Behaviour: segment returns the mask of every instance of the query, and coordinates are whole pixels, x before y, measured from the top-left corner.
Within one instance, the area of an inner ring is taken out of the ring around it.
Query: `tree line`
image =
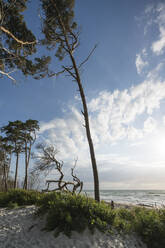
[[[22,154],[24,155],[25,167],[24,165],[25,170],[24,174],[23,187],[24,189],[28,189],[28,182],[29,164],[31,156],[32,148],[36,140],[36,133],[39,129],[39,125],[37,120],[35,120],[29,119],[24,122],[23,122],[19,120],[13,121],[9,121],[7,125],[1,127],[0,132],[1,130],[0,141],[0,184],[1,190],[6,190],[7,192],[8,188],[12,188],[16,189],[18,186],[18,179],[19,163],[20,155]],[[14,180],[10,175],[11,175],[11,166],[12,158],[15,158]]]
[[[1,127],[0,144],[0,191],[6,191],[6,192],[10,189],[16,189],[21,187],[18,179],[18,175],[20,168],[19,162],[21,154],[23,155],[25,163],[24,168],[24,174],[22,188],[27,190],[35,186],[35,181],[38,177],[42,177],[43,173],[45,176],[42,182],[43,184],[45,179],[52,170],[56,170],[59,176],[59,177],[46,180],[47,189],[41,189],[45,192],[54,191],[64,191],[70,192],[73,194],[76,192],[80,193],[83,187],[83,183],[77,176],[74,171],[78,160],[75,160],[75,164],[71,169],[71,176],[72,180],[65,180],[64,175],[63,167],[64,163],[56,158],[58,151],[52,144],[38,143],[35,147],[35,152],[32,153],[32,147],[36,140],[36,133],[39,129],[39,124],[37,120],[28,119],[24,122],[19,120],[13,121],[9,121],[7,125]],[[11,163],[13,168],[15,162],[14,171],[14,177],[11,176]],[[29,171],[29,164],[31,157],[33,160],[33,165]],[[53,188],[54,189],[50,189],[50,184],[55,184]],[[21,163],[21,170],[23,169]]]

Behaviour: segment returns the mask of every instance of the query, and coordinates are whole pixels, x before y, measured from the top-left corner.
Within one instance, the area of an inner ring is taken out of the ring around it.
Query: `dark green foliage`
[[[99,203],[92,199],[81,195],[74,195],[67,193],[54,192],[52,193],[42,193],[34,191],[18,190],[12,190],[6,193],[0,191],[0,207],[16,208],[20,206],[36,204],[39,208],[37,212],[40,215],[46,215],[46,219],[45,230],[50,231],[54,230],[56,237],[61,231],[70,237],[72,231],[83,232],[87,227],[93,233],[95,229],[99,229],[100,231],[108,233],[114,230],[124,233],[137,233],[142,240],[146,243],[148,248],[165,248],[165,209],[157,210],[156,209],[136,208],[127,209],[121,208],[112,210],[109,205],[103,202]]]
[[[14,153],[16,156],[16,162],[15,173],[14,188],[18,187],[17,186],[18,169],[19,161],[19,156],[22,151],[23,153],[23,147],[22,130],[23,122],[18,120],[13,122],[9,121],[8,125],[4,126],[1,128],[1,132],[5,134],[5,137],[3,137],[3,140],[11,146],[11,153]]]
[[[8,191],[6,190],[8,190],[10,178],[9,177],[10,165],[11,159],[12,147],[6,139],[1,136],[0,137],[0,190]]]
[[[71,33],[77,26],[73,19],[74,17],[74,7],[75,1],[73,0],[44,0],[40,0],[42,5],[43,13],[43,30],[42,30],[45,37],[42,41],[42,44],[47,46],[48,49],[56,49],[55,56],[60,60],[62,60],[68,53],[64,48],[65,41],[63,29],[59,21],[59,14],[65,28],[66,33],[68,36],[68,40],[72,39],[71,34]]]
[[[104,203],[98,203],[94,200],[81,195],[76,195],[61,193],[48,193],[40,202],[41,206],[39,210],[39,213],[43,214],[47,213],[47,221],[45,229],[49,231],[56,229],[56,236],[59,232],[63,232],[67,235],[70,235],[73,230],[80,232],[84,231],[88,227],[92,232],[96,228],[104,232],[110,229],[113,223],[115,215],[113,211]]]
[[[141,236],[143,241],[146,243],[147,243],[148,247],[153,248],[157,248],[157,247],[161,248],[165,247],[165,210],[151,210],[145,209],[141,210],[141,211],[137,209],[135,212],[134,225],[135,231]]]
[[[10,190],[9,192],[3,193],[5,192],[0,192],[0,207],[7,207],[11,205],[12,204],[18,204],[16,205],[21,206],[30,205],[37,204],[37,203],[40,199],[42,197],[42,193],[35,191],[27,191],[22,189],[19,189],[15,190]]]
[[[116,215],[114,223],[115,228],[119,231],[130,232],[132,229],[132,221],[134,217],[134,212],[124,208],[114,209]]]
[[[28,168],[31,156],[32,145],[33,145],[36,139],[36,133],[39,129],[39,125],[37,120],[36,120],[29,119],[24,122],[23,122],[19,120],[13,121],[14,122],[9,121],[8,125],[4,126],[1,128],[1,132],[5,134],[5,137],[2,137],[0,141],[6,142],[6,149],[7,149],[16,155],[16,166],[15,173],[14,188],[17,188],[17,183],[19,159],[20,153],[24,153],[25,155],[25,173],[24,188],[27,189],[28,187]]]
[[[7,206],[8,208],[13,209],[18,208],[18,204],[15,202],[9,202]]]
[[[8,1],[3,0],[0,5],[1,9],[1,23],[3,27],[9,31],[18,39],[22,41],[26,41],[31,42],[36,40],[36,39],[32,32],[28,29],[24,20],[23,14],[22,14],[25,9],[26,11],[26,6],[27,0],[20,0],[12,1],[8,0]],[[9,50],[13,52],[16,52],[18,55],[31,54],[36,51],[35,50],[35,46],[29,45],[25,45],[23,49],[22,45],[12,38],[11,36],[4,32],[2,32],[2,36],[6,39],[4,39],[6,45],[8,45]],[[12,65],[12,60],[10,65],[11,67]],[[6,60],[9,62],[10,59]]]
[[[45,229],[49,231],[55,230],[55,235],[58,235],[61,231],[70,236],[71,231],[75,230],[79,232],[83,231],[87,226],[92,232],[96,228],[104,232],[111,232],[115,229],[120,232],[129,233],[137,233],[148,246],[150,248],[165,248],[165,210],[160,210],[140,208],[141,207],[128,209],[122,208],[111,210],[109,205],[108,205],[103,202],[99,203],[91,199],[84,196],[80,196],[68,194],[54,193],[50,193],[45,195],[39,203],[40,206],[39,211],[40,214],[44,214],[47,213],[47,220],[46,224]]]
[[[24,11],[26,10],[27,0],[17,0],[13,1],[9,0],[0,0],[0,26],[2,27],[0,30],[0,70],[6,73],[11,71],[16,68],[23,72],[24,75],[35,75],[39,78],[43,77],[47,72],[47,67],[50,60],[49,56],[44,56],[40,58],[34,58],[34,55],[37,51],[36,47],[37,43],[36,38],[32,31],[28,29],[27,24],[24,19]]]
[[[138,207],[139,208],[133,208],[129,210],[125,209],[121,209],[115,210],[116,214],[115,222],[114,223],[114,227],[118,229],[119,230],[130,232],[134,232],[138,234],[141,238],[147,245],[150,248],[164,248],[165,246],[165,210],[163,209],[159,210],[142,208]]]
[[[10,143],[9,144],[13,145],[13,152],[16,153],[20,153],[22,151],[23,141],[22,136],[21,138],[22,132],[22,128],[23,122],[18,120],[17,120],[13,122],[9,121],[8,124],[9,125],[4,126],[1,128],[1,132],[5,134],[4,140],[5,140]]]

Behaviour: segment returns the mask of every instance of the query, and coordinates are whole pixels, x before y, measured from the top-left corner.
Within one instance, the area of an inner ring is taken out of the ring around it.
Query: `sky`
[[[75,11],[75,18],[81,28],[80,45],[75,55],[78,64],[85,59],[97,43],[97,47],[81,72],[81,77],[87,101],[89,111],[91,130],[95,150],[100,182],[100,189],[165,189],[165,56],[165,2],[148,0],[106,0],[102,1],[96,0],[76,0]],[[19,76],[15,85],[8,79],[4,77],[0,79],[0,126],[6,125],[9,121],[20,120],[24,121],[29,118],[38,120],[40,124],[40,129],[36,143],[41,140],[49,144],[53,144],[59,151],[58,158],[64,161],[66,174],[70,172],[71,167],[78,158],[76,172],[84,184],[84,188],[93,189],[93,178],[88,146],[83,125],[84,121],[81,112],[82,107],[76,84],[68,77],[61,75],[56,78],[45,78],[39,81],[28,77]],[[36,0],[33,6],[29,5],[29,12],[25,13],[28,24],[38,35],[40,28],[37,7],[38,2]],[[58,62],[52,65],[55,70],[58,66]]]

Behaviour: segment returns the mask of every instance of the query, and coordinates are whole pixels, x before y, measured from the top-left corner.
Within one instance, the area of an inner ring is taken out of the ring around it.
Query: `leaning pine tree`
[[[74,50],[78,47],[79,43],[79,33],[77,28],[77,24],[74,21],[74,10],[73,12],[74,4],[74,0],[40,0],[42,4],[42,8],[43,12],[42,13],[42,31],[44,35],[44,39],[42,40],[42,44],[46,45],[48,49],[52,49],[55,50],[55,55],[61,62],[65,58],[69,59],[71,65],[67,66],[62,63],[62,67],[61,71],[57,72],[50,72],[47,74],[51,77],[52,76],[56,76],[59,74],[64,72],[71,76],[73,80],[77,83],[82,103],[83,109],[82,113],[84,117],[86,133],[87,138],[89,146],[94,179],[94,184],[95,200],[100,201],[99,190],[99,181],[96,161],[93,143],[90,130],[89,118],[88,114],[88,110],[85,96],[80,75],[80,69],[83,65],[88,59],[94,49],[92,51],[87,58],[80,64],[78,64],[74,55]]]

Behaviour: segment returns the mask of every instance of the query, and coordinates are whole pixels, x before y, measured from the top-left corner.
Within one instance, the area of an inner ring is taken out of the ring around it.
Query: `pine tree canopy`
[[[59,20],[60,20],[61,17],[61,20],[64,25],[65,31],[68,36],[68,39],[73,39],[72,35],[71,34],[77,26],[76,22],[74,20],[74,7],[75,1],[73,0],[40,0],[42,5],[43,15],[43,27],[42,31],[44,35],[44,39],[42,40],[42,44],[46,45],[48,49],[55,49],[56,47],[56,52],[55,54],[61,61],[67,53],[68,52],[64,49],[65,43],[64,31]]]
[[[27,7],[27,0],[14,0],[16,1],[8,0],[1,0],[0,3],[0,72],[1,76],[5,75],[12,79],[14,79],[10,75],[13,71],[18,70],[22,71],[25,76],[30,75],[35,75],[38,77],[43,77],[47,72],[47,65],[50,61],[50,56],[44,56],[40,58],[36,58],[32,57],[37,51],[37,44],[38,42],[32,31],[28,29],[26,23],[24,19],[24,12]]]

